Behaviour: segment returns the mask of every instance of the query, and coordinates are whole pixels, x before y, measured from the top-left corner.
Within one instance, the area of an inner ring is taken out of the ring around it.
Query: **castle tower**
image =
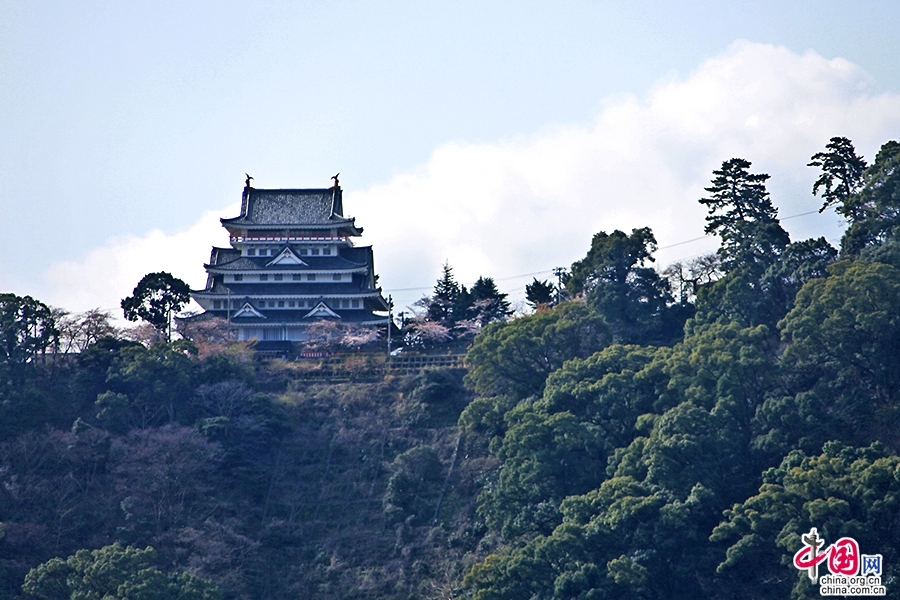
[[[374,273],[372,247],[353,245],[353,239],[363,234],[353,218],[343,216],[342,191],[338,184],[329,189],[257,189],[250,187],[244,187],[240,217],[220,220],[230,235],[230,248],[213,248],[209,263],[204,266],[208,274],[206,289],[192,291],[192,296],[208,313],[228,320],[236,327],[238,340],[259,340],[258,349],[285,350],[290,342],[306,340],[305,326],[319,319],[334,319],[343,323],[365,325],[386,325],[389,317],[373,314],[389,310]]]

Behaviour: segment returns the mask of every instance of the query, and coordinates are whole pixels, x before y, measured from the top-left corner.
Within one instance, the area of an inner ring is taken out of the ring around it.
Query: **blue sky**
[[[896,60],[900,5],[890,2],[601,2],[515,3],[203,2],[0,2],[0,207],[5,236],[0,247],[0,290],[33,295],[65,309],[114,308],[145,271],[166,269],[200,286],[209,246],[223,241],[215,219],[233,216],[246,170],[260,187],[323,187],[340,170],[347,212],[358,217],[375,249],[382,284],[404,304],[426,291],[448,259],[464,282],[485,274],[503,280],[502,288],[517,295],[530,278],[517,276],[571,263],[586,253],[592,231],[653,225],[662,247],[697,237],[704,223],[695,201],[716,164],[740,153],[773,176],[770,190],[784,217],[817,208],[808,191],[814,175],[804,164],[833,135],[848,135],[870,158],[881,142],[900,135],[900,65]],[[828,214],[785,221],[795,236],[840,236],[836,217]],[[682,259],[715,247],[700,243],[660,252],[660,262]]]

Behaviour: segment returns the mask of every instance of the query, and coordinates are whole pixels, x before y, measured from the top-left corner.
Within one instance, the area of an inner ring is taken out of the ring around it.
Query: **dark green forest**
[[[346,352],[329,361],[259,361],[251,348],[205,331],[184,331],[178,340],[128,339],[97,312],[69,316],[29,297],[0,296],[0,598],[84,599],[469,598],[473,600],[568,599],[818,598],[818,589],[791,561],[812,526],[830,543],[845,536],[857,539],[862,553],[882,555],[887,598],[900,596],[900,143],[888,141],[869,165],[846,138],[834,138],[808,165],[817,172],[811,204],[834,209],[848,224],[838,249],[823,238],[791,241],[766,190],[767,176],[739,157],[722,162],[700,202],[707,209],[706,232],[721,239],[718,253],[657,269],[652,264],[657,241],[649,228],[596,233],[586,254],[553,282],[535,280],[525,289],[532,311],[516,316],[489,276],[468,289],[455,281],[450,265],[400,333],[405,355],[466,351],[465,368],[395,369],[382,353]]]

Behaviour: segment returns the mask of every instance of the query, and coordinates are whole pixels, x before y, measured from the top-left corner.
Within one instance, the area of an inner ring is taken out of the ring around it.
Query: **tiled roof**
[[[241,254],[240,251],[234,248],[227,248],[213,247],[210,258],[209,264],[213,265],[225,262],[239,258]]]
[[[354,246],[341,249],[341,256],[351,261],[369,265],[372,266],[373,262],[373,252],[371,246]]]
[[[334,271],[366,268],[366,262],[355,262],[340,256],[298,256],[308,265],[279,264],[270,266],[265,266],[275,258],[271,256],[255,257],[242,256],[238,253],[232,256],[227,255],[218,257],[219,262],[204,266],[208,268],[212,267],[217,271],[245,271],[249,270],[280,271]]]
[[[234,225],[259,225],[274,226],[297,225],[317,225],[330,226],[348,223],[352,223],[353,219],[343,218],[342,211],[341,190],[332,188],[326,189],[265,189],[245,188],[241,216],[230,219],[222,219],[223,224]]]

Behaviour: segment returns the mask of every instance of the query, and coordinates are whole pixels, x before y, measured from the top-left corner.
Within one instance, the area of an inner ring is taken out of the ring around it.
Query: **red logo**
[[[842,537],[819,554],[819,550],[824,543],[824,539],[818,538],[817,528],[811,528],[810,533],[800,537],[804,545],[793,557],[793,565],[800,570],[807,570],[808,575],[813,582],[818,581],[818,565],[827,559],[829,569],[832,574],[848,575],[852,576],[857,574],[859,570],[860,559],[858,543],[852,538]]]
[[[857,575],[859,568],[859,548],[857,542],[852,538],[845,537],[841,538],[829,547],[830,554],[829,559],[829,569],[833,574],[852,575]]]

